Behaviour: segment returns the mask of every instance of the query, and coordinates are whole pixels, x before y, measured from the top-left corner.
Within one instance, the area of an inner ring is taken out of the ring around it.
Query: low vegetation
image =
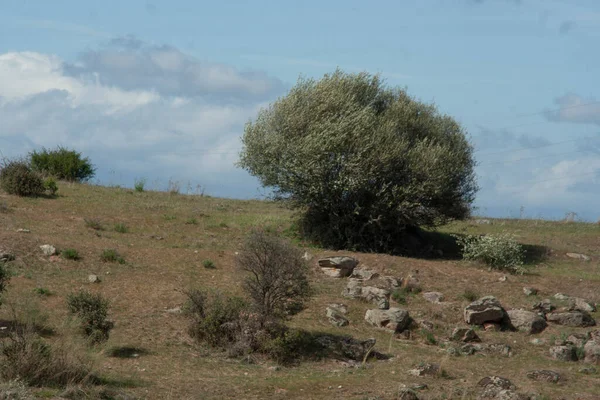
[[[511,234],[504,233],[496,235],[485,235],[477,236],[473,235],[461,236],[456,237],[463,250],[463,257],[465,260],[482,262],[494,269],[502,270],[521,274],[525,272],[524,265],[525,252],[522,245]]]
[[[6,193],[24,197],[35,197],[43,195],[45,192],[44,182],[41,175],[31,169],[27,162],[20,160],[6,160],[0,167],[0,186]]]
[[[104,249],[100,257],[100,260],[104,262],[113,263],[125,264],[125,260],[116,249]]]
[[[77,261],[78,260],[81,258],[77,250],[75,249],[65,249],[61,251],[61,256],[66,259],[71,260]]]
[[[81,324],[81,330],[89,339],[92,344],[104,342],[109,339],[109,334],[113,327],[113,323],[107,319],[108,315],[108,311],[110,306],[109,301],[99,294],[94,294],[87,291],[80,291],[80,292],[68,294],[67,303],[69,312],[78,318]]]
[[[53,150],[43,149],[39,151],[34,151],[29,154],[30,165],[33,170],[45,175],[54,177],[60,180],[64,180],[72,182],[81,182],[90,180],[95,174],[95,168],[87,157],[82,157],[80,152],[62,147],[58,147]]]

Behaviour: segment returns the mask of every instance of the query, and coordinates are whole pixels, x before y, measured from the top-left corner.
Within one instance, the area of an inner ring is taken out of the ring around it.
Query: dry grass
[[[351,335],[360,339],[377,338],[376,350],[394,356],[390,360],[370,362],[362,368],[349,368],[339,361],[327,360],[276,370],[267,361],[251,364],[211,352],[194,344],[187,334],[187,323],[183,316],[167,311],[185,303],[184,290],[201,285],[240,295],[240,277],[234,266],[235,255],[249,230],[258,226],[281,235],[289,235],[292,213],[270,202],[233,200],[61,183],[58,199],[20,198],[0,194],[0,202],[12,211],[0,214],[0,244],[18,256],[9,266],[14,274],[6,298],[31,298],[36,287],[48,288],[54,296],[35,296],[52,326],[60,326],[68,317],[64,298],[79,287],[101,294],[111,300],[111,316],[116,324],[104,349],[145,349],[130,357],[111,356],[120,351],[95,349],[96,370],[108,386],[133,386],[126,390],[139,397],[151,399],[294,398],[329,399],[394,398],[402,387],[425,382],[430,389],[420,392],[421,399],[471,398],[471,394],[457,395],[461,391],[471,393],[478,379],[493,374],[509,377],[522,391],[534,391],[553,398],[599,399],[598,376],[578,373],[580,365],[557,362],[547,358],[547,347],[528,344],[531,337],[515,332],[477,332],[486,343],[507,343],[513,348],[513,357],[479,355],[458,357],[449,356],[440,346],[430,344],[431,338],[416,331],[413,339],[398,339],[367,326],[362,319],[369,304],[340,297],[345,281],[326,278],[314,270],[310,278],[316,293],[305,311],[294,317],[290,325],[312,331]],[[496,295],[507,308],[530,307],[534,301],[560,292],[585,297],[600,303],[600,240],[600,225],[523,220],[492,220],[492,224],[458,223],[443,227],[444,232],[471,234],[513,232],[523,244],[539,246],[530,248],[530,257],[543,252],[541,245],[553,249],[546,260],[534,262],[530,274],[499,280],[505,273],[491,272],[481,266],[450,260],[421,260],[386,255],[345,252],[382,273],[402,277],[417,269],[424,291],[441,291],[447,299],[444,304],[430,304],[420,294],[407,296],[405,307],[415,319],[426,319],[434,323],[433,337],[441,343],[461,320],[462,308],[468,303],[463,294],[472,289],[480,295]],[[341,329],[330,325],[325,315],[325,304],[344,301],[349,307],[350,325]],[[532,369],[554,369],[565,375],[566,382],[552,386],[527,380],[525,373]],[[57,257],[43,257],[38,246],[48,243],[60,248],[76,247],[82,259],[76,263]],[[450,377],[412,377],[405,372],[421,362],[438,362]],[[135,228],[125,235],[112,231],[86,228],[85,218],[93,218],[108,227],[120,223]],[[126,259],[128,264],[104,263],[98,258],[104,249],[114,249]],[[536,337],[546,338],[577,330],[552,326]],[[592,257],[590,262],[569,259],[564,254],[569,251],[584,253]],[[316,258],[339,253],[317,248],[306,248]],[[522,286],[535,286],[541,294],[534,298],[524,296]],[[8,306],[0,307],[0,325],[12,317]],[[100,284],[89,284],[86,277],[93,272],[103,278]],[[218,268],[203,268],[203,260],[211,259]],[[18,228],[31,229],[31,234],[17,233]]]

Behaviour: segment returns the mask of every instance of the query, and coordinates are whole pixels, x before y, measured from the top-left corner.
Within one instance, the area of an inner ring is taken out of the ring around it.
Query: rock
[[[401,332],[408,327],[411,321],[408,311],[397,308],[391,308],[387,310],[374,309],[366,311],[365,319],[368,323],[374,326],[396,332]]]
[[[0,262],[7,262],[15,260],[15,256],[9,252],[8,251],[0,250]]]
[[[491,224],[491,221],[488,219],[479,219],[475,220],[475,223],[479,225],[487,225]]]
[[[28,233],[32,232],[28,229],[20,228],[16,230],[18,231],[16,232],[21,233]]]
[[[477,385],[483,388],[483,390],[481,394],[476,398],[478,399],[512,400],[519,400],[530,399],[529,397],[515,392],[516,388],[508,379],[495,376],[491,376],[482,379]]]
[[[546,328],[547,324],[545,320],[534,312],[523,310],[508,310],[507,315],[511,326],[520,331],[530,334],[534,334],[542,332]]]
[[[392,290],[398,288],[402,286],[402,279],[400,279],[390,276],[382,276],[381,278],[380,276],[380,281],[384,282],[386,285],[388,289]]]
[[[493,387],[499,389],[511,390],[515,390],[516,388],[511,381],[505,378],[497,376],[488,376],[482,379],[476,384],[480,387],[484,388]]]
[[[434,303],[439,303],[443,301],[444,300],[444,296],[442,293],[438,292],[425,292],[424,294],[423,292],[423,297],[428,301]]]
[[[523,291],[526,296],[532,296],[537,295],[538,291],[537,289],[530,287],[523,287]]]
[[[345,315],[346,314],[348,313],[348,309],[347,305],[340,303],[331,303],[326,306],[329,308],[335,309],[337,311]]]
[[[585,261],[589,261],[592,259],[588,256],[583,254],[577,253],[566,253],[566,256],[573,259],[577,259]]]
[[[556,383],[560,381],[561,377],[559,373],[554,371],[548,370],[533,370],[526,373],[526,376],[530,379],[537,381],[553,383]]]
[[[583,367],[579,369],[579,372],[583,374],[590,375],[595,374],[597,373],[597,369],[593,367],[589,366],[585,367]]]
[[[362,289],[363,281],[359,279],[354,278],[350,278],[347,282],[346,286],[342,292],[342,296],[349,298],[360,298],[362,295]]]
[[[492,296],[487,296],[473,302],[464,309],[464,319],[467,324],[472,324],[481,325],[487,322],[500,322],[504,316],[504,310],[496,298]]]
[[[88,282],[93,283],[100,283],[101,281],[102,280],[98,276],[94,274],[90,274],[88,277]]]
[[[56,254],[56,249],[54,246],[47,244],[43,245],[41,245],[40,248],[45,256],[51,256]]]
[[[600,341],[590,340],[585,344],[584,349],[584,361],[591,364],[600,365]]]
[[[567,337],[566,342],[572,344],[577,347],[583,347],[586,342],[587,342],[589,338],[588,335],[577,333],[573,333]]]
[[[355,278],[364,280],[368,280],[373,279],[379,277],[379,273],[373,270],[368,269],[365,267],[358,267],[354,269],[352,273],[351,278]]]
[[[389,308],[390,291],[372,286],[362,286],[363,282],[361,279],[349,278],[347,285],[342,294],[345,297],[357,299],[362,299],[362,300],[374,303],[381,309],[385,309]]]
[[[453,330],[451,337],[451,340],[455,341],[466,342],[464,343],[473,342],[479,342],[480,339],[473,329],[469,328],[464,328],[458,327]]]
[[[341,337],[329,335],[322,335],[314,339],[317,343],[330,353],[333,358],[344,358],[356,361],[363,361],[367,353],[376,356],[379,354],[373,351],[373,349],[376,343],[376,339],[372,338],[365,340],[359,340],[348,337]]]
[[[354,269],[358,265],[359,261],[351,257],[345,256],[336,256],[332,257],[329,257],[318,260],[318,264],[323,272],[327,275],[336,278],[347,277],[351,275]]]
[[[347,326],[349,323],[349,321],[340,310],[336,307],[332,307],[328,306],[326,309],[326,315],[328,318],[330,323],[335,326],[340,327]]]
[[[553,359],[563,361],[577,361],[577,356],[575,347],[571,345],[564,346],[554,346],[549,349],[550,355]]]
[[[312,260],[313,256],[307,252],[306,251],[302,257],[305,261],[309,261]]]
[[[483,327],[484,331],[489,332],[500,332],[502,329],[502,327],[500,323],[492,322],[487,322],[483,324]]]
[[[560,293],[556,293],[553,297],[554,298],[557,300],[565,301],[570,299],[570,296],[568,296],[564,294]]]
[[[512,357],[512,350],[510,346],[506,344],[498,343],[494,343],[492,344],[476,344],[474,345],[478,351],[480,351],[491,354],[497,354],[508,357]]]
[[[540,313],[544,315],[551,312],[555,310],[556,308],[551,302],[548,298],[534,304],[532,308],[534,311],[538,311]]]
[[[504,275],[498,279],[501,282],[506,282],[508,278],[506,277],[508,276]]]
[[[574,310],[591,313],[592,312],[596,312],[597,308],[596,307],[592,302],[586,300],[586,299],[575,297],[573,297],[569,299],[570,304],[569,309]]]
[[[183,311],[181,307],[179,306],[169,309],[167,309],[164,311],[170,314],[181,314]]]
[[[403,388],[398,391],[398,395],[396,398],[399,400],[419,400],[419,398],[414,390],[407,388]]]
[[[588,313],[579,311],[570,311],[566,312],[554,312],[546,314],[547,321],[555,323],[561,325],[575,327],[587,327],[596,325],[595,321]]]
[[[531,340],[530,339],[530,343],[535,346],[541,346],[545,344],[546,343],[544,339],[536,338]]]
[[[441,370],[440,365],[436,364],[428,363],[421,363],[415,368],[408,371],[409,374],[415,376],[435,376],[439,374]]]

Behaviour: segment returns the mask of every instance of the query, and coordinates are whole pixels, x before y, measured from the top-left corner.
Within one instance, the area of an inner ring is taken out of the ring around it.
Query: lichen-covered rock
[[[451,340],[455,341],[466,342],[464,343],[473,342],[479,342],[480,339],[473,329],[469,328],[458,327],[453,330],[451,337]]]
[[[546,314],[547,321],[555,323],[561,325],[573,327],[587,327],[596,325],[596,322],[588,313],[579,311],[570,311],[566,312],[554,312]]]
[[[340,327],[349,325],[349,321],[339,307],[336,307],[336,305],[329,305],[326,309],[326,315],[330,323],[335,326]]]
[[[481,325],[487,322],[499,322],[504,318],[505,312],[497,299],[492,296],[486,296],[469,304],[464,310],[464,319],[467,324]]]
[[[566,345],[562,346],[554,346],[549,349],[550,355],[553,359],[563,361],[577,361],[578,359],[575,346],[570,345]]]
[[[535,313],[530,311],[522,310],[508,310],[507,313],[510,325],[514,328],[520,331],[530,334],[534,334],[542,332],[547,326],[546,320]]]
[[[371,270],[365,267],[356,267],[353,271],[351,277],[354,278],[365,280],[375,279],[375,278],[379,277],[379,273],[373,270]]]
[[[423,297],[428,301],[434,303],[439,303],[444,301],[444,296],[442,293],[438,292],[425,292],[424,294],[423,292]]]
[[[600,365],[600,341],[590,340],[585,344],[584,349],[584,362],[593,364]]]
[[[528,372],[527,372],[526,376],[530,379],[538,381],[545,382],[556,383],[560,381],[561,375],[557,372],[549,370],[533,370]]]
[[[440,373],[441,369],[439,364],[425,363],[421,363],[415,368],[408,371],[409,374],[415,376],[435,376]]]
[[[411,321],[408,311],[398,308],[391,308],[387,310],[374,309],[366,311],[365,319],[368,323],[374,326],[395,332],[401,332],[408,327]]]
[[[359,261],[352,257],[346,256],[335,256],[333,257],[329,257],[318,260],[318,264],[322,271],[324,273],[329,276],[337,278],[347,277],[351,275],[355,267],[358,265]]]

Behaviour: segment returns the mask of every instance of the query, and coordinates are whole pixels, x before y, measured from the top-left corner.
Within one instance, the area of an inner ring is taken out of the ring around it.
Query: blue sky
[[[275,1],[102,1],[0,1],[0,151],[9,158],[43,146],[65,145],[79,149],[97,165],[100,183],[132,186],[135,178],[147,178],[149,188],[165,189],[169,180],[180,181],[182,187],[202,185],[209,194],[245,198],[263,195],[255,179],[234,167],[244,123],[294,84],[300,74],[317,78],[336,69],[380,73],[390,85],[404,86],[414,97],[433,103],[463,124],[475,144],[480,187],[477,203],[480,213],[493,216],[520,216],[522,206],[527,217],[559,218],[572,211],[588,221],[600,218],[597,201],[600,195],[600,81],[598,77],[600,29],[600,3],[594,0],[418,0],[372,2],[347,0],[289,2]]]

